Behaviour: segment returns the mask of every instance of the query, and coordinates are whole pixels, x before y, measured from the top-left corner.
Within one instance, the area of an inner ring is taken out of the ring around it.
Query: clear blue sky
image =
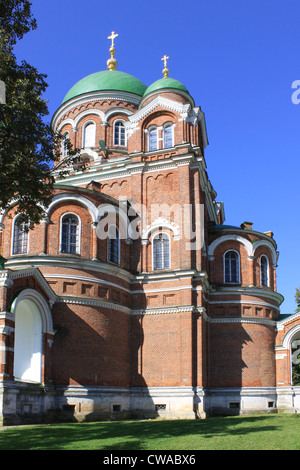
[[[49,101],[50,117],[59,106],[68,90],[80,79],[89,74],[106,68],[109,46],[108,35],[114,30],[120,35],[116,40],[116,56],[119,70],[132,74],[148,85],[162,76],[163,65],[161,58],[165,53],[170,56],[168,63],[171,77],[179,80],[188,88],[196,103],[205,112],[209,142],[205,155],[209,177],[218,195],[217,200],[225,202],[226,224],[239,225],[245,220],[253,222],[253,229],[262,232],[272,230],[280,252],[278,264],[278,290],[286,297],[280,313],[293,313],[296,307],[294,297],[296,287],[300,287],[299,208],[300,106],[292,103],[292,82],[300,79],[300,0],[184,0],[166,0],[146,2],[134,0],[121,1],[77,0],[31,0],[33,13],[38,23],[38,29],[26,35],[15,49],[18,59],[25,59],[48,76],[49,86],[45,96]]]

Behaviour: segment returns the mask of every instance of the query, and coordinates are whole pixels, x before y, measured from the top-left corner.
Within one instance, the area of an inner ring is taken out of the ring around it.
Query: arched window
[[[157,127],[150,127],[148,131],[148,151],[153,151],[158,149],[158,132]]]
[[[67,140],[69,140],[69,133],[67,132],[66,131],[63,135],[61,143],[61,156],[62,158],[66,157],[68,152],[67,145]]]
[[[224,263],[225,261],[224,273],[224,277],[225,283],[238,283],[240,282],[239,265],[239,256],[237,252],[233,251],[229,251],[225,253]]]
[[[114,125],[114,145],[123,146],[127,145],[126,144],[126,140],[125,127],[123,122],[121,121],[116,121]]]
[[[170,269],[170,245],[169,236],[164,233],[158,233],[153,239],[153,269],[155,270]]]
[[[15,218],[14,225],[13,246],[12,253],[15,254],[23,254],[28,252],[29,244],[29,221],[27,220],[21,220],[20,216],[19,216]]]
[[[268,258],[264,255],[263,254],[260,258],[260,276],[261,286],[266,286],[267,288],[269,284],[268,267]]]
[[[90,148],[95,147],[95,140],[96,128],[95,123],[89,122],[84,126],[83,139],[83,148]]]
[[[61,224],[61,247],[60,251],[63,253],[80,254],[80,224],[79,220],[77,216],[73,214],[66,214],[62,217]]]
[[[171,123],[166,123],[163,128],[163,148],[169,148],[174,146],[174,134],[173,129],[174,131],[173,124]]]
[[[117,264],[119,264],[120,260],[120,244],[119,231],[117,227],[113,225],[112,224],[109,228],[108,233],[108,261]]]

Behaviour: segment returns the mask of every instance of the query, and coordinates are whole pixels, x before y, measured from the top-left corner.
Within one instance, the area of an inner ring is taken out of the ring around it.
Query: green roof
[[[142,96],[147,88],[145,84],[135,77],[127,73],[113,70],[105,70],[91,74],[78,81],[69,91],[63,99],[63,103],[75,97],[86,93],[100,91],[118,91],[131,93]]]
[[[164,77],[156,81],[149,86],[144,93],[144,97],[150,93],[160,90],[165,89],[174,89],[182,91],[188,94],[189,94],[188,90],[187,89],[182,83],[177,80],[173,79],[169,77]]]

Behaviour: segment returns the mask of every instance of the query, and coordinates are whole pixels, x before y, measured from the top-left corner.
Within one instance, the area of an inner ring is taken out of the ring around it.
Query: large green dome
[[[182,91],[188,94],[189,94],[188,90],[187,89],[182,83],[177,80],[173,79],[169,77],[164,77],[160,79],[159,79],[150,85],[145,91],[143,97],[153,92],[158,91],[164,89],[173,89]]]
[[[69,91],[64,98],[63,103],[73,98],[86,93],[100,91],[118,91],[131,93],[142,96],[147,88],[145,84],[135,77],[127,73],[114,70],[105,70],[91,74],[78,81]]]

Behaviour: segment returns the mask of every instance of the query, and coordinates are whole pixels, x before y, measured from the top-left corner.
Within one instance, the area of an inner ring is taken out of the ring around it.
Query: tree
[[[17,201],[18,209],[24,220],[29,219],[31,228],[41,220],[51,200],[53,185],[53,179],[51,175],[51,169],[60,156],[61,142],[62,136],[53,134],[50,124],[45,122],[45,117],[49,114],[46,100],[42,96],[48,86],[46,82],[46,75],[39,73],[36,68],[23,61],[19,66],[13,51],[14,46],[26,33],[37,28],[36,21],[31,12],[31,2],[27,0],[0,0],[0,81],[4,82],[6,90],[6,104],[0,104],[0,210],[6,209],[12,202]],[[68,141],[66,145],[68,153],[66,160],[69,165],[78,157],[78,149],[72,150]]]
[[[296,288],[295,300],[297,305],[297,310],[295,311],[299,311],[300,309],[300,288]]]

